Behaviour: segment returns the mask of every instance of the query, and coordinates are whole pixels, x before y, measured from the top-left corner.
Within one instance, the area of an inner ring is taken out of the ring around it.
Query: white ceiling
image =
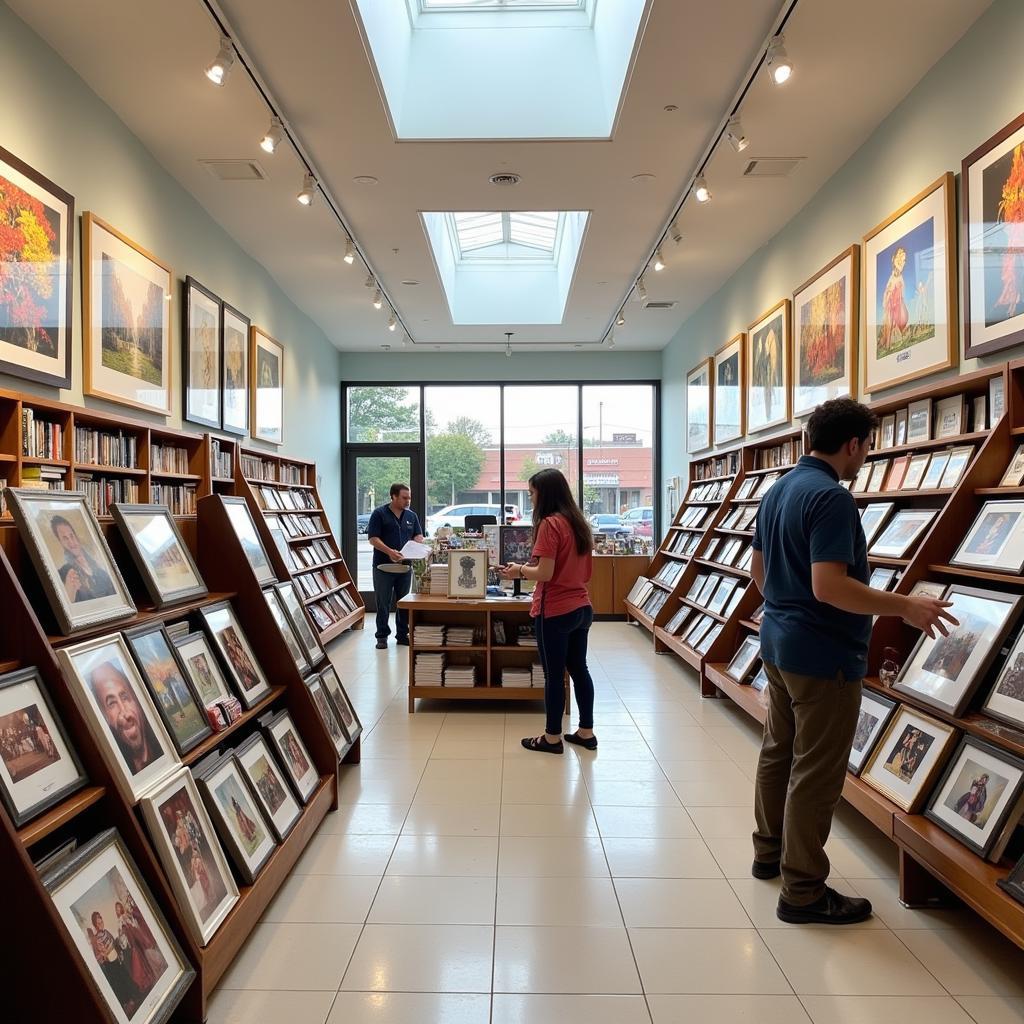
[[[593,212],[563,323],[554,327],[515,326],[515,344],[597,347],[663,230],[704,151],[781,12],[778,0],[654,0],[612,141],[395,142],[349,2],[341,0],[220,0],[224,16],[338,205],[417,346],[503,347],[505,326],[453,326],[418,213],[425,210],[585,209]],[[386,313],[373,310],[363,268],[342,263],[344,236],[322,200],[305,210],[295,202],[304,167],[285,144],[269,157],[257,146],[270,118],[257,90],[237,65],[226,88],[212,87],[201,71],[217,51],[219,33],[201,0],[7,0],[8,4],[64,57],[164,165],[275,279],[341,350],[376,350],[399,339],[385,329]],[[784,30],[795,76],[781,89],[759,74],[742,105],[743,127],[752,144],[740,157],[723,143],[706,171],[715,199],[704,207],[690,200],[679,218],[685,241],[663,246],[668,269],[645,275],[650,299],[678,301],[670,311],[644,310],[634,298],[627,305],[627,325],[615,332],[619,349],[661,349],[690,314],[804,205],[986,7],[991,0],[799,0]],[[268,175],[263,183],[217,181],[199,161],[210,158],[255,158]],[[804,157],[788,178],[753,181],[740,174],[750,157]],[[513,188],[496,188],[486,179],[498,171],[516,171],[523,180]],[[377,185],[356,184],[354,177],[377,177]]]

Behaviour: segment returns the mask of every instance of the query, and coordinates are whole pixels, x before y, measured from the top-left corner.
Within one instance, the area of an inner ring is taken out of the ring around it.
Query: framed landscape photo
[[[9,151],[0,146],[0,204],[5,232],[0,248],[0,373],[60,388],[72,387],[72,313],[75,207],[73,197]]]
[[[483,599],[486,595],[488,560],[487,550],[456,549],[449,553],[448,598]]]
[[[271,692],[271,686],[257,660],[229,600],[201,608],[201,615],[208,635],[221,656],[222,663],[229,674],[241,700],[246,708],[251,708]]]
[[[746,429],[748,433],[755,433],[790,422],[790,391],[791,375],[790,354],[791,304],[788,298],[780,301],[748,327],[745,345],[745,361],[749,375],[746,397]]]
[[[902,384],[956,365],[958,358],[955,180],[952,172],[947,172],[870,231],[863,239],[864,297],[863,391],[867,394]]]
[[[251,431],[253,438],[277,445],[283,444],[284,364],[284,346],[256,325],[250,325],[250,365],[253,376],[251,391]]]
[[[732,338],[714,354],[713,415],[713,436],[716,446],[742,438],[746,431],[745,413],[746,409],[746,383],[744,353],[745,333],[739,333]]]
[[[881,534],[869,549],[869,554],[880,557],[905,558],[938,513],[936,509],[905,509],[896,513]]]
[[[173,274],[171,268],[126,236],[88,211],[82,214],[83,280],[84,394],[166,416],[171,414],[171,307]]]
[[[267,583],[276,582],[277,578],[271,565],[245,498],[221,495],[220,500],[224,506],[227,517],[258,582],[261,586]]]
[[[985,502],[957,551],[950,561],[951,565],[985,569],[990,571],[1011,574],[1020,574],[1024,568],[1024,500],[995,500]]]
[[[1024,631],[1022,631],[1011,646],[1008,654],[996,677],[994,684],[983,705],[982,711],[991,717],[1019,728],[1024,728]]]
[[[865,688],[862,692],[860,710],[847,769],[854,775],[859,775],[879,738],[882,734],[897,706],[896,702]]]
[[[328,665],[320,674],[322,682],[330,697],[339,719],[350,741],[354,741],[362,733],[362,725],[350,700],[342,685],[333,665]]]
[[[233,695],[216,657],[209,645],[206,635],[201,632],[194,632],[174,641],[174,645],[178,652],[194,691],[205,708],[224,700],[230,700]]]
[[[269,748],[263,735],[257,731],[235,750],[234,756],[251,790],[280,842],[284,840],[301,815],[301,809]]]
[[[949,451],[933,452],[918,489],[923,490],[931,490],[939,487],[941,480],[949,461],[950,456]]]
[[[303,646],[310,665],[314,666],[327,655],[311,627],[304,608],[295,589],[292,580],[277,584],[276,588],[292,626]]]
[[[713,401],[712,378],[714,371],[714,362],[712,358],[707,358],[689,372],[686,378],[686,396],[687,452],[692,453],[701,451],[711,447],[712,413]]]
[[[307,803],[313,794],[319,782],[319,775],[315,765],[288,711],[284,709],[268,721],[263,730],[271,747],[284,767],[287,776],[295,792],[303,804]]]
[[[184,285],[183,348],[182,375],[184,383],[184,419],[188,422],[217,429],[222,427],[221,394],[222,360],[221,327],[221,299],[190,276],[186,276]]]
[[[222,430],[240,436],[246,436],[249,430],[250,400],[250,363],[249,338],[251,321],[228,303],[222,301],[220,325],[221,340],[222,396]]]

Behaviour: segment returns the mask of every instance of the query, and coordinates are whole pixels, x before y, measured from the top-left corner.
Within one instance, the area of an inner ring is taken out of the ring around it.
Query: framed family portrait
[[[195,632],[173,641],[193,689],[204,708],[224,700],[230,700],[233,695],[216,657],[209,645],[206,635],[201,632]]]
[[[60,629],[65,635],[134,615],[136,607],[114,561],[85,494],[81,492],[62,492],[25,489],[7,489],[9,509],[28,550]]]
[[[349,745],[348,740],[336,711],[319,675],[314,674],[308,677],[305,682],[315,707],[339,757],[343,756]]]
[[[745,344],[745,362],[750,376],[746,394],[746,429],[748,433],[754,433],[787,423],[790,419],[790,388],[791,374],[790,357],[791,301],[787,298],[779,302],[748,327]]]
[[[279,594],[285,610],[294,629],[304,648],[308,660],[311,666],[315,665],[326,656],[323,648],[312,629],[304,607],[301,602],[295,590],[294,584],[291,580],[278,584],[275,588]]]
[[[905,509],[896,513],[869,549],[869,554],[880,557],[905,558],[937,515],[937,509]]]
[[[166,416],[171,414],[171,349],[170,332],[172,288],[172,269],[125,235],[87,211],[82,216],[83,256],[84,394]]]
[[[0,194],[3,198],[5,233],[0,255],[3,271],[0,275],[0,373],[60,388],[70,388],[72,376],[71,338],[75,207],[74,197],[10,152],[0,146]]]
[[[271,685],[264,674],[238,621],[230,601],[224,601],[201,608],[201,615],[208,635],[220,654],[222,662],[245,708],[251,708],[271,692]]]
[[[234,756],[252,792],[279,841],[283,841],[301,815],[301,809],[272,754],[263,735],[257,731],[235,750]]]
[[[265,600],[291,656],[300,674],[305,674],[311,667],[280,598],[278,593],[273,587],[269,587],[263,591]]]
[[[221,400],[221,299],[190,276],[186,276],[184,285],[183,349],[182,374],[184,385],[184,420],[195,424],[220,430],[222,423]]]
[[[863,237],[864,300],[863,391],[867,394],[908,382],[954,366],[958,359],[958,333],[955,198],[954,173],[948,171]]]
[[[983,705],[982,711],[991,717],[1020,728],[1024,728],[1024,630],[1013,643],[1006,658],[997,674],[994,684]]]
[[[250,325],[250,364],[252,368],[253,380],[251,391],[251,431],[253,438],[278,445],[283,444],[284,346],[256,325]]]
[[[741,333],[736,335],[713,355],[714,376],[712,414],[714,444],[719,445],[739,439],[745,434],[746,424],[744,343],[745,335]]]
[[[952,565],[978,568],[1011,574],[1020,574],[1024,568],[1024,500],[996,500],[985,502],[951,561]]]
[[[488,555],[486,550],[457,549],[449,553],[448,598],[481,599],[486,596],[488,561]]]
[[[862,692],[860,709],[847,769],[854,775],[859,775],[867,759],[896,709],[897,703],[865,687]]]
[[[319,782],[319,775],[312,759],[288,711],[283,710],[269,720],[263,730],[269,744],[277,755],[279,763],[283,765],[288,779],[295,792],[304,805],[311,798]]]
[[[695,453],[711,447],[713,392],[712,379],[714,371],[714,362],[712,357],[704,360],[687,374],[686,385],[687,453]]]
[[[221,340],[222,398],[222,430],[240,436],[248,435],[250,406],[249,394],[250,366],[249,337],[251,321],[227,302],[222,302],[220,325]]]
[[[806,416],[818,405],[827,400],[856,394],[859,293],[859,245],[853,245],[837,256],[793,293],[794,367],[792,411],[794,417]]]
[[[224,506],[227,517],[260,586],[270,582],[276,582],[276,575],[273,570],[245,498],[220,495],[220,500]]]
[[[333,665],[328,665],[320,674],[321,680],[330,698],[334,708],[350,742],[355,740],[362,733],[362,725],[350,700],[342,685]]]

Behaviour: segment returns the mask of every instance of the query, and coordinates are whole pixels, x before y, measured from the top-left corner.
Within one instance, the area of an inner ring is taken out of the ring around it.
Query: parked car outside
[[[613,514],[593,514],[589,521],[595,535],[602,535],[611,537],[615,539],[623,539],[633,534],[633,527],[625,524],[620,516]]]
[[[464,528],[466,516],[472,515],[493,516],[500,524],[503,511],[507,522],[517,522],[520,518],[518,507],[514,505],[480,504],[465,503],[445,506],[431,515],[427,516],[426,527],[427,534],[434,534],[439,527],[446,526],[457,528]]]
[[[653,506],[644,506],[631,509],[622,515],[621,519],[624,525],[631,527],[634,534],[643,537],[653,537],[654,511]]]
[[[362,535],[366,535],[371,515],[371,513],[363,513],[358,515],[357,516],[357,534]]]

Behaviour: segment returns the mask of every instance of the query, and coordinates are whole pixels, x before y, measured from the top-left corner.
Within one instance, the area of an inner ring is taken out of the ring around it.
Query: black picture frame
[[[220,317],[221,373],[221,430],[235,436],[244,437],[249,436],[250,418],[251,371],[249,338],[252,321],[228,302],[222,300]],[[226,343],[226,321],[230,316],[244,324],[244,331],[242,335],[242,352],[245,368],[244,398],[242,404],[242,415],[245,421],[239,425],[228,422],[227,407],[227,396],[229,388]]]
[[[220,430],[222,425],[223,395],[223,343],[222,328],[223,320],[222,299],[190,276],[186,276],[183,285],[182,340],[182,415],[185,422]],[[192,389],[191,384],[191,365],[190,342],[193,325],[192,299],[194,294],[200,294],[217,306],[216,323],[217,338],[215,345],[216,357],[219,363],[215,375],[217,394],[217,418],[208,418],[192,411],[191,406]]]
[[[284,709],[279,712],[260,720],[260,727],[270,747],[276,755],[278,762],[284,767],[284,774],[301,804],[307,804],[312,797],[320,783],[320,775],[314,760],[288,710]],[[307,763],[308,769],[301,777],[297,778],[276,732],[283,725],[291,731],[301,754]],[[311,773],[312,777],[304,786],[299,783]]]
[[[862,692],[862,703],[865,696],[886,708],[885,717],[877,725],[873,742],[861,752],[859,761],[855,759],[852,745],[848,763],[847,769],[853,776],[859,776],[870,757],[876,745],[884,734],[889,722],[896,710],[898,702],[871,689],[864,688]]]
[[[1022,856],[1006,878],[997,881],[997,886],[1019,903],[1024,904],[1024,856]]]
[[[319,673],[323,687],[329,698],[339,721],[350,742],[354,742],[362,734],[363,728],[353,703],[347,693],[333,664],[328,663]],[[329,684],[328,680],[333,677],[340,695],[340,699]],[[353,723],[351,727],[345,722],[345,710],[351,715]],[[345,707],[340,706],[344,702]]]

